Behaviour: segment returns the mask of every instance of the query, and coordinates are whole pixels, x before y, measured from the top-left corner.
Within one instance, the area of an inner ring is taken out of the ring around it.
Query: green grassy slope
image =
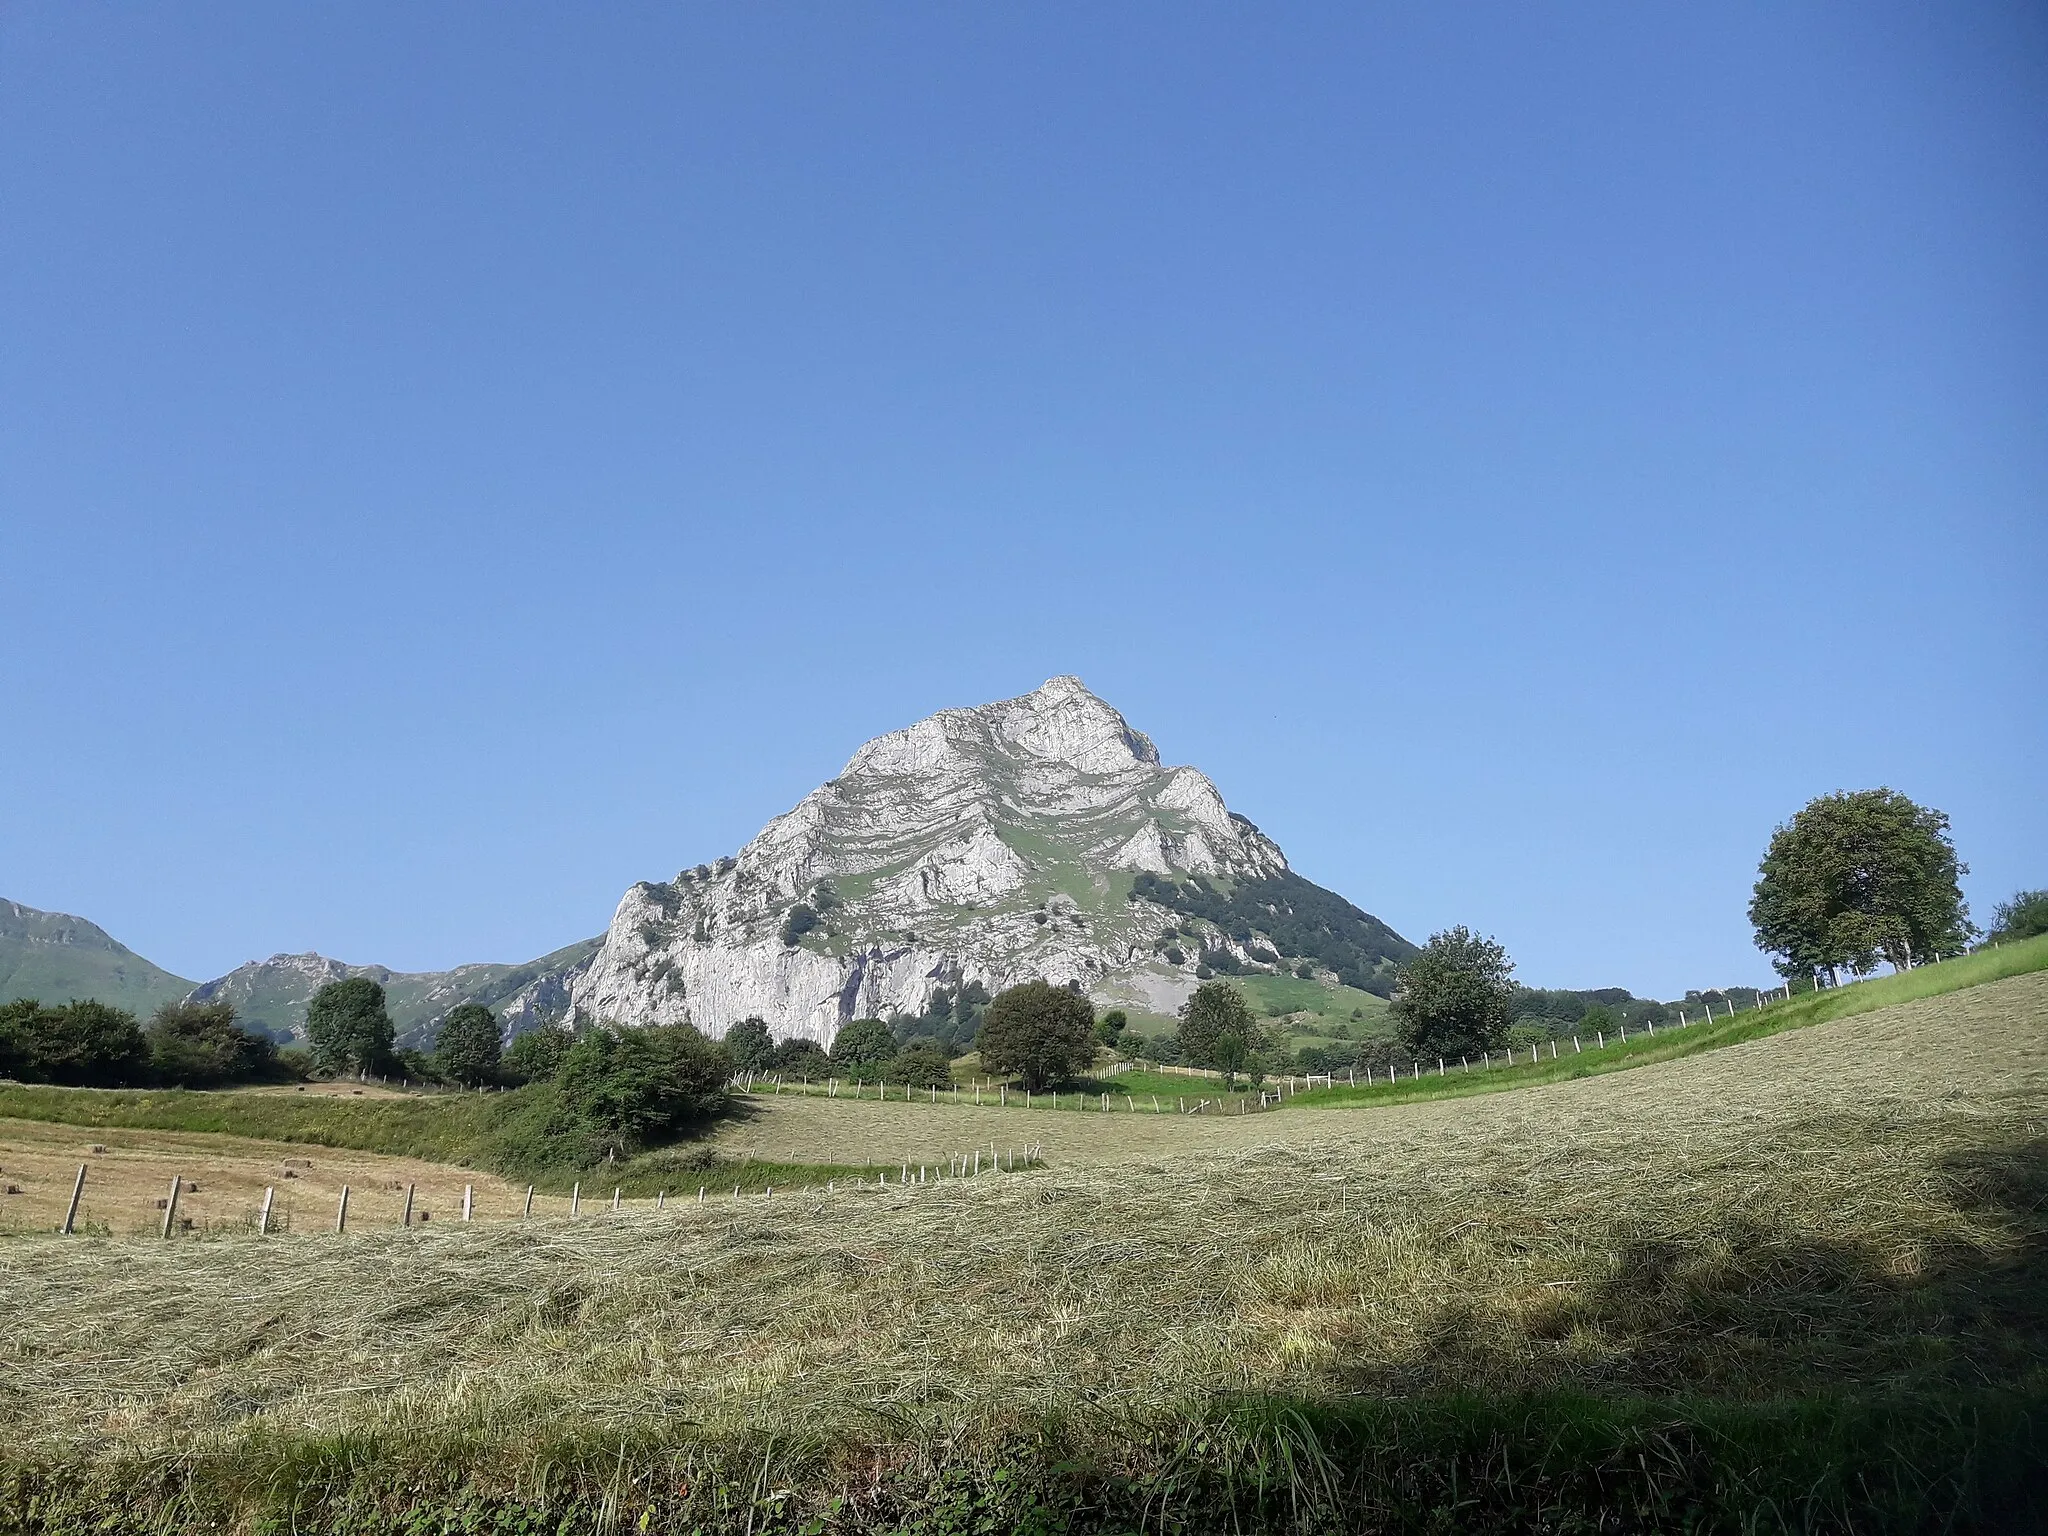
[[[161,1003],[177,1001],[192,989],[193,983],[166,971],[120,944],[98,926],[76,916],[42,911],[0,899],[0,1001],[34,997],[51,1004],[78,999],[94,999],[145,1016]]]
[[[1551,1082],[1572,1080],[1696,1055],[1719,1048],[2048,969],[2048,934],[1903,973],[1798,996],[1786,1001],[1683,1028],[1609,1036],[1605,1047],[1596,1047],[1592,1037],[1584,1038],[1581,1050],[1559,1041],[1557,1058],[1519,1059],[1515,1065],[1461,1071],[1452,1063],[1442,1076],[1426,1063],[1420,1077],[1317,1092],[1286,1101],[1289,1108],[1330,1108],[1370,1102],[1410,1102],[1513,1090]]]

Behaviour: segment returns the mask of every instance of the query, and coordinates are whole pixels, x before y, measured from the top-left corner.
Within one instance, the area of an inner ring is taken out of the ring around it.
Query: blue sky
[[[2048,19],[2036,5],[1913,6],[225,6],[12,5],[0,9],[0,610],[0,896],[88,915],[164,966],[200,978],[281,949],[415,968],[525,958],[601,929],[625,886],[734,849],[879,731],[1075,672],[1278,839],[1298,868],[1418,937],[1458,921],[1499,935],[1529,982],[1658,992],[1767,978],[1742,912],[1768,832],[1816,792],[1886,783],[1951,813],[1977,915],[2018,886],[2047,885]]]

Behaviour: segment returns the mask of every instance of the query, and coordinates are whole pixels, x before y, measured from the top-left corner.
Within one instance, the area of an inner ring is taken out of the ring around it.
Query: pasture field
[[[1052,1165],[1030,1176],[838,1190],[590,1220],[517,1223],[174,1241],[38,1237],[1,1242],[0,1522],[53,1531],[265,1526],[301,1530],[981,1530],[1299,1528],[1305,1530],[2028,1530],[2048,1515],[2048,975],[2035,972],[1646,1065],[1499,1093],[1214,1117],[980,1111],[943,1105],[759,1098],[720,1141],[762,1156],[838,1163],[978,1139],[1026,1125]]]

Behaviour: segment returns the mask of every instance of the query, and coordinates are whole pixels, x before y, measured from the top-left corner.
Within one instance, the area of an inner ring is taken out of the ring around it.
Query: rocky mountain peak
[[[744,1016],[764,1017],[777,1035],[826,1041],[849,1018],[921,1013],[937,989],[977,980],[992,990],[1034,977],[1079,985],[1103,999],[1170,1008],[1194,985],[1190,962],[1163,959],[1159,934],[1172,912],[1141,892],[1167,890],[1159,881],[1198,880],[1212,893],[1246,882],[1293,880],[1283,854],[1249,821],[1230,812],[1213,784],[1195,768],[1165,766],[1151,740],[1076,678],[1062,675],[1019,697],[944,711],[863,744],[838,775],[774,821],[736,855],[631,889],[622,900],[596,959],[570,983],[572,1011],[587,1021],[693,1022],[715,1036]],[[1217,944],[1251,944],[1218,930]]]

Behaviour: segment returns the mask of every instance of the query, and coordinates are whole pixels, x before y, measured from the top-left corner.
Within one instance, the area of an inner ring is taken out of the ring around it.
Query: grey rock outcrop
[[[1276,845],[1225,805],[1214,785],[1195,768],[1165,766],[1151,741],[1073,677],[1057,677],[1026,696],[939,714],[865,744],[837,776],[771,823],[735,856],[627,891],[590,965],[568,980],[570,1007],[579,1022],[692,1023],[714,1036],[750,1014],[767,1020],[776,1036],[828,1042],[850,1018],[923,1012],[935,988],[979,980],[992,991],[1031,978],[1077,983],[1097,999],[1168,1011],[1193,987],[1193,975],[1159,956],[1154,939],[1175,914],[1130,895],[1138,873],[1227,881],[1282,876],[1288,864]]]

